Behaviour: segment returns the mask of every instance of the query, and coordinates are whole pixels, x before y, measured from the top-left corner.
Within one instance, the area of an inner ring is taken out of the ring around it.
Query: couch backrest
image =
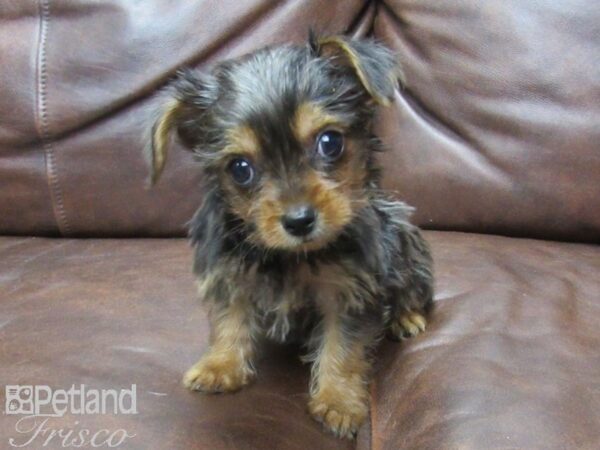
[[[95,2],[56,0],[23,0],[0,5],[0,233],[100,236],[151,236],[180,235],[202,197],[200,176],[189,152],[173,149],[162,178],[154,189],[146,190],[147,170],[140,137],[157,102],[155,94],[182,64],[205,67],[219,59],[239,55],[269,43],[305,40],[309,26],[323,33],[371,34],[393,47],[405,70],[406,88],[397,93],[397,104],[381,112],[380,133],[390,150],[382,158],[386,169],[385,186],[418,208],[415,221],[428,228],[476,231],[572,240],[600,241],[600,10],[593,1],[555,0],[436,0],[367,2],[362,0],[272,2],[265,0],[190,1],[186,0],[106,0]]]

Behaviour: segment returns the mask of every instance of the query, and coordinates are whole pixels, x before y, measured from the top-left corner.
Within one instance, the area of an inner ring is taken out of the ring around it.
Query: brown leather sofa
[[[0,366],[2,385],[46,385],[56,389],[82,384],[97,388],[137,388],[137,415],[67,415],[49,419],[48,430],[126,430],[132,437],[118,448],[136,449],[600,449],[600,45],[600,9],[594,0],[346,0],[232,0],[214,1],[161,0],[0,0],[0,234]],[[406,81],[393,106],[381,112],[380,133],[389,149],[381,158],[386,170],[385,186],[418,209],[414,220],[424,228],[433,249],[436,271],[436,304],[427,333],[403,343],[382,343],[374,376],[370,419],[353,443],[328,436],[306,413],[308,371],[289,348],[275,348],[260,360],[258,382],[237,394],[212,396],[190,393],[180,386],[181,375],[207,345],[207,323],[194,294],[190,249],[185,239],[185,225],[202,198],[198,171],[189,152],[173,150],[162,179],[153,190],[146,189],[147,171],[139,139],[157,100],[155,94],[181,65],[204,66],[273,42],[305,40],[310,25],[319,32],[374,36],[392,46],[403,65]],[[23,443],[36,431],[18,428],[19,415],[0,415],[0,449]],[[63,448],[62,441],[48,431],[23,448]],[[0,403],[8,399],[2,386]]]

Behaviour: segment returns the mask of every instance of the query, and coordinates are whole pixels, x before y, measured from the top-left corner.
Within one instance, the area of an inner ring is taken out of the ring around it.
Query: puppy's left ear
[[[157,181],[166,163],[167,152],[174,134],[185,147],[192,150],[201,144],[205,133],[205,125],[207,113],[216,100],[218,88],[213,76],[201,74],[189,69],[179,71],[176,77],[167,88],[166,97],[160,109],[157,117],[151,129],[151,134],[147,140],[145,152],[151,167],[151,185]]]
[[[310,48],[322,56],[332,56],[340,63],[351,67],[364,88],[377,103],[387,106],[391,103],[394,97],[394,90],[402,79],[401,69],[393,53],[385,46],[373,40],[367,39],[352,39],[341,36],[336,36],[316,38],[312,35],[309,39]]]

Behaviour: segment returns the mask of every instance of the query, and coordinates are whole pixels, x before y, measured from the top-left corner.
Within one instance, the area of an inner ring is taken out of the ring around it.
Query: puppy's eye
[[[332,130],[323,132],[319,135],[317,143],[317,153],[324,158],[331,161],[337,160],[342,154],[344,147],[343,135],[339,132]]]
[[[236,158],[231,161],[228,166],[228,169],[234,181],[239,185],[244,186],[248,186],[253,180],[255,175],[255,171],[251,163],[247,159],[243,158]]]

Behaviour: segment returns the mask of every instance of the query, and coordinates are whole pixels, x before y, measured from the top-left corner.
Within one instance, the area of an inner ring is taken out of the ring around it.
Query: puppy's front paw
[[[421,314],[417,312],[407,311],[398,316],[392,323],[389,330],[392,337],[399,340],[416,336],[422,332],[425,331],[427,323],[426,318]]]
[[[355,438],[359,428],[364,421],[368,414],[368,404],[359,402],[352,402],[346,401],[343,397],[337,398],[329,398],[325,395],[317,395],[309,401],[309,410],[313,417],[322,423],[330,431],[336,436],[349,439]]]
[[[199,361],[186,372],[183,378],[183,382],[184,386],[191,390],[210,393],[225,392],[232,392],[238,390],[249,383],[253,378],[254,374],[250,367],[238,358],[227,355],[214,355],[208,354]]]

